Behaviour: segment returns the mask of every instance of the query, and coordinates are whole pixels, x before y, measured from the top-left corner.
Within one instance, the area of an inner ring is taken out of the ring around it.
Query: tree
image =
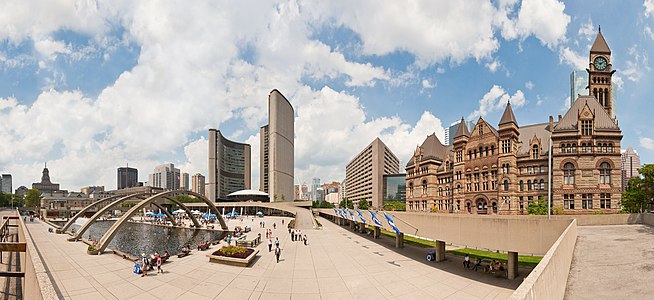
[[[654,197],[654,164],[647,164],[638,170],[641,176],[642,177],[634,177],[629,180],[626,191],[622,193],[622,206],[624,211],[632,213],[641,213],[646,211],[648,206]]]
[[[357,205],[359,209],[367,209],[369,208],[369,204],[367,200],[363,199],[361,199],[358,203]]]
[[[36,207],[40,206],[40,202],[41,198],[40,192],[36,189],[29,189],[27,192],[25,199],[25,206],[30,207]]]
[[[315,208],[334,208],[334,206],[332,203],[325,201],[313,201],[312,203],[312,207]]]
[[[528,214],[531,215],[547,215],[548,213],[547,201],[544,200],[546,199],[540,198],[537,202],[532,204],[528,205]]]
[[[348,200],[345,196],[339,204],[339,207],[342,208],[348,208],[353,209],[353,202]]]
[[[391,211],[406,211],[406,204],[405,202],[397,201],[385,201],[383,205],[384,210]]]

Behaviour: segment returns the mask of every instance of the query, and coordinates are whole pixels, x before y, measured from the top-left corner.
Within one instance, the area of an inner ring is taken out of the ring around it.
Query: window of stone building
[[[509,189],[509,181],[507,180],[505,180],[503,184],[504,191],[508,191]]]
[[[604,162],[600,164],[600,184],[610,184],[611,182],[611,176],[610,171],[611,173],[611,168],[609,164],[606,162]]]
[[[412,182],[410,182],[409,185],[409,193],[411,197],[413,197],[413,193],[414,187]]]
[[[491,155],[494,155],[494,152],[495,148],[493,144],[491,147]]]
[[[485,152],[484,156],[489,156],[489,147],[485,147]]]
[[[611,208],[610,193],[601,193],[600,196],[600,208],[604,208],[609,209]]]
[[[607,151],[610,153],[614,152],[613,151],[613,145],[614,144],[610,143],[609,142]]]
[[[593,208],[592,197],[593,194],[582,194],[582,208],[585,209],[591,209]]]
[[[497,202],[492,202],[492,209],[493,213],[495,213],[496,214],[498,209],[497,204]]]
[[[511,144],[510,140],[502,140],[501,145],[502,143],[502,153],[509,153],[511,150]]]
[[[484,156],[483,153],[483,147],[479,147],[479,156],[480,158]]]
[[[581,123],[581,132],[583,136],[591,136],[593,133],[593,121],[591,120],[582,120]]]
[[[471,202],[466,202],[466,209],[468,213],[471,213]]]
[[[586,143],[582,143],[581,145],[581,149],[582,153],[586,153],[587,149],[586,148]]]
[[[542,174],[546,173],[546,167],[544,166],[540,166],[540,173]]]
[[[520,197],[519,198],[519,206],[521,211],[525,210],[524,209],[524,203],[523,199],[524,200],[522,196]]]
[[[534,170],[533,172],[533,167],[528,167],[528,174],[533,174]]]
[[[477,149],[475,149],[473,153],[473,158],[477,158]]]
[[[575,168],[573,164],[569,162],[564,165],[564,184],[569,185],[573,185],[575,180],[574,181],[575,175]]]
[[[457,211],[461,210],[460,203],[461,205],[461,201],[459,200],[456,201]]]
[[[446,187],[445,192],[445,196],[449,196],[450,192],[450,191],[449,187]]]
[[[541,179],[540,182],[540,190],[544,190],[545,188],[545,184],[544,179]]]
[[[480,136],[483,135],[484,131],[483,132],[483,127],[481,124],[479,127],[479,134]]]
[[[519,185],[519,189],[521,192],[524,191],[524,181],[522,180],[520,180]]]
[[[469,158],[469,160],[472,160],[472,151],[469,150],[468,152]]]
[[[428,181],[424,180],[422,182],[422,191],[423,195],[427,194],[427,182]]]
[[[528,180],[527,183],[527,190],[530,191],[532,190],[532,185],[531,180]]]
[[[456,194],[460,194],[461,192],[461,186],[459,185],[457,185],[456,192]]]
[[[538,159],[539,157],[539,152],[538,145],[533,145],[532,150],[532,158],[534,159]]]
[[[574,194],[564,194],[564,208],[567,209],[574,209],[575,207],[574,198]]]
[[[590,153],[594,152],[593,151],[593,145],[589,143],[590,144],[587,144],[588,149],[586,150]]]

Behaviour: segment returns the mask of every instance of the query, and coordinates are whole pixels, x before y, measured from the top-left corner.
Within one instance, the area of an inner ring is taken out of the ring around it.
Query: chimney
[[[552,131],[554,126],[553,123],[553,117],[551,114],[549,117],[549,131]]]
[[[559,113],[558,117],[558,121],[556,122],[561,122],[562,117]]]

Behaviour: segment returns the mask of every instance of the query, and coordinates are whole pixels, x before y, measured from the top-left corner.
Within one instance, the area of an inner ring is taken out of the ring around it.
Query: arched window
[[[602,162],[604,163],[601,163],[599,168],[600,170],[600,184],[610,184],[611,182],[611,169],[610,165],[606,162]]]
[[[540,182],[540,190],[544,190],[545,188],[545,184],[543,179],[541,179]]]
[[[608,145],[608,152],[612,153],[613,151],[613,145],[614,144],[610,143]]]
[[[520,191],[524,191],[524,182],[522,179],[519,183],[519,187]]]
[[[538,145],[533,145],[532,150],[532,158],[534,159],[538,159],[539,157],[539,152]]]
[[[529,191],[532,190],[532,185],[531,180],[528,180],[527,183],[527,188]]]
[[[569,162],[564,165],[564,184],[569,185],[574,185],[575,168],[573,164]]]
[[[410,182],[409,185],[409,193],[412,198],[413,196],[413,191],[414,187],[413,182]]]
[[[584,143],[581,144],[581,149],[584,154],[586,151],[586,144]]]
[[[492,209],[493,213],[497,213],[497,208],[498,210],[497,206],[497,202],[492,202]]]
[[[469,150],[468,153],[470,161],[472,158],[472,151]]]
[[[427,194],[427,182],[428,181],[424,180],[422,182],[422,192],[423,194]]]
[[[461,192],[461,186],[459,185],[457,185],[456,192],[458,194],[462,193]]]
[[[504,188],[504,191],[508,191],[509,189],[509,184],[508,180],[505,180],[503,184]]]

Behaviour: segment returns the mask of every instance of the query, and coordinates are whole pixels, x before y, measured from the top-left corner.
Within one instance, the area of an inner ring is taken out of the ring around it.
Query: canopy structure
[[[173,211],[173,214],[179,214],[186,213],[186,211],[182,209],[178,209],[178,210]]]

